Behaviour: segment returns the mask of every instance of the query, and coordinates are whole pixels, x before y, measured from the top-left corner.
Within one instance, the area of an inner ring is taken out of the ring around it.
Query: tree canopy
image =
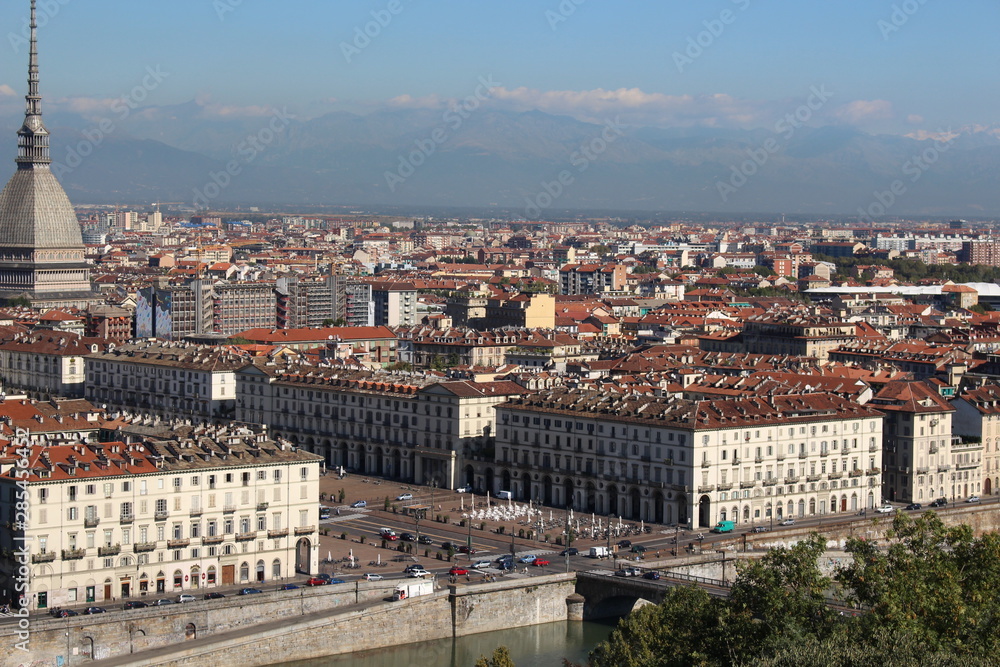
[[[789,548],[776,548],[760,559],[742,564],[728,599],[713,598],[700,588],[681,587],[670,590],[662,604],[643,607],[622,620],[607,641],[593,650],[589,663],[595,667],[697,666],[782,667],[898,667],[914,665],[937,667],[999,664],[1000,634],[996,629],[1000,616],[1000,535],[991,532],[976,539],[968,526],[946,527],[932,511],[915,519],[900,513],[883,544],[855,537],[847,542],[848,564],[825,575],[819,565],[825,550],[825,538],[817,534]]]

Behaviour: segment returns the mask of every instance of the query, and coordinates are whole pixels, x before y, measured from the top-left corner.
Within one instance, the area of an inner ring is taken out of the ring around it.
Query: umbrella
[[[460,496],[460,510],[464,510],[464,496]]]
[[[332,554],[329,550],[327,559],[328,561],[332,561]]]
[[[377,565],[380,565],[381,563],[381,555],[379,554],[377,554]]]

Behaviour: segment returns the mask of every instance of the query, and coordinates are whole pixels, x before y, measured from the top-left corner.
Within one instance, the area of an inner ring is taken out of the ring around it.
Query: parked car
[[[204,595],[204,599],[208,600],[215,599],[221,599],[227,597],[222,593],[216,592],[212,592]]]
[[[151,603],[152,606],[162,606],[174,604],[174,601],[169,599],[158,599]]]
[[[795,525],[795,520],[792,518],[783,519],[780,523],[781,526],[791,526]]]
[[[364,500],[360,500],[351,504],[352,509],[353,508],[366,508],[368,503]]]
[[[550,565],[550,561],[543,558],[536,558],[531,564],[534,566],[546,566]]]
[[[981,501],[980,497],[977,495],[973,495],[969,497],[968,497],[965,502],[968,503],[977,503]]]
[[[748,532],[755,533],[763,533],[769,531],[768,527],[764,526],[755,526]]]
[[[316,575],[315,574],[315,578],[321,579],[325,581],[326,583],[330,583],[332,579],[331,575],[326,573],[320,573]]]
[[[263,592],[256,588],[252,588],[248,587],[249,588],[244,588],[239,591],[237,595],[244,595],[259,594]]]
[[[628,548],[632,546],[632,544],[630,540],[625,539],[618,541],[617,546],[621,548]]]
[[[180,594],[177,598],[177,603],[185,603],[197,601],[196,600],[195,596],[190,594]]]
[[[343,584],[347,583],[346,580],[340,579],[329,579],[327,583],[330,585]]]
[[[472,568],[479,570],[480,569],[484,569],[492,567],[493,563],[488,560],[480,560],[473,564],[472,563]]]
[[[449,575],[454,576],[464,576],[469,574],[468,570],[464,568],[460,567],[456,565],[452,567],[449,571]]]
[[[615,572],[615,576],[627,577],[638,576],[642,575],[640,568],[628,567],[620,569]]]
[[[301,588],[297,585],[293,584],[283,584],[280,589],[281,590],[296,590]]]
[[[413,499],[413,495],[410,493],[405,493],[398,495],[395,500],[398,501],[408,501]]]
[[[416,540],[420,544],[429,545],[433,544],[433,539],[426,535],[422,535]]]
[[[560,552],[560,556],[575,556],[579,554],[579,550],[575,547],[570,547]]]
[[[399,535],[399,539],[403,541],[412,542],[417,538],[412,533],[404,532]]]
[[[894,512],[895,508],[891,505],[886,504],[880,507],[876,508],[876,512],[885,514]]]
[[[123,606],[123,610],[137,609],[146,608],[149,606],[147,603],[139,601],[127,601]]]
[[[84,613],[90,615],[104,613],[106,613],[106,609],[101,607],[93,606],[85,609]]]
[[[528,554],[518,559],[518,562],[526,564],[532,564],[537,557],[534,555]]]
[[[660,580],[661,576],[659,571],[652,570],[643,574],[643,578],[651,580]]]
[[[919,503],[911,503],[905,507],[905,510],[911,511],[914,510],[921,510],[923,506]]]
[[[939,498],[930,503],[929,507],[935,508],[940,507],[946,507],[948,503],[947,498]]]
[[[383,576],[379,574],[375,573],[366,573],[362,575],[362,579],[369,581],[383,581]]]
[[[465,545],[462,546],[458,547],[457,551],[461,553],[472,555],[478,552],[476,549]]]
[[[409,572],[409,578],[421,578],[426,577],[431,575],[431,573],[424,569],[414,569]]]
[[[318,577],[310,577],[304,584],[311,587],[316,586],[328,585],[329,580]]]
[[[449,541],[443,541],[441,544],[441,549],[445,550],[446,551],[455,549],[455,545]]]
[[[60,618],[74,617],[79,616],[79,613],[73,610],[69,609],[63,609],[55,612],[55,617]]]

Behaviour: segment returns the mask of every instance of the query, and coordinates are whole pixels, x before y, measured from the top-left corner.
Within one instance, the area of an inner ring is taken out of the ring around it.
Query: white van
[[[508,490],[500,490],[497,494],[497,499],[508,500],[512,499],[512,492]]]
[[[389,528],[384,527],[380,529],[379,533],[382,538],[391,538],[396,536],[395,531]]]

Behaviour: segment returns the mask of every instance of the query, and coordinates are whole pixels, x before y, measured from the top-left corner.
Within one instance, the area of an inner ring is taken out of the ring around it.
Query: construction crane
[[[180,205],[185,202],[155,202],[150,204],[157,208],[156,209],[157,214],[160,212],[159,207],[162,205]]]

